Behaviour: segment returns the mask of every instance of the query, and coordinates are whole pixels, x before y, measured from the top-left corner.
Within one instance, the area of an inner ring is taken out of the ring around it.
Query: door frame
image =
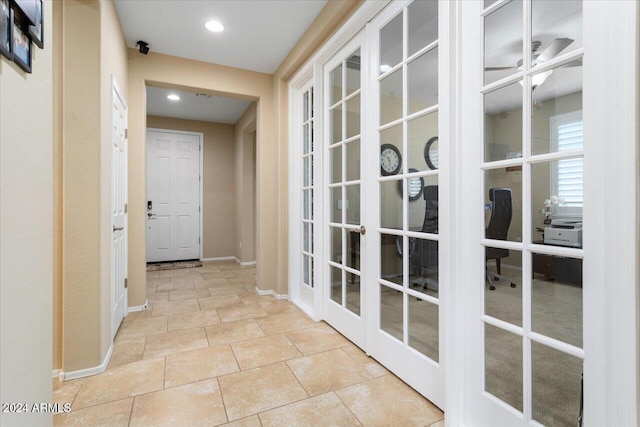
[[[203,175],[204,139],[204,132],[198,132],[177,130],[162,128],[156,128],[146,127],[145,132],[145,160],[147,153],[147,145],[146,136],[148,131],[163,133],[180,134],[198,136],[199,140],[198,144],[199,148],[199,204],[200,208],[199,215],[199,259],[201,262],[204,258],[203,253],[204,242],[203,227],[203,216],[204,211],[203,200],[203,187],[204,179]],[[145,200],[148,200],[146,194],[147,182],[146,167],[145,169]],[[145,263],[147,258],[146,253],[146,240],[147,234],[145,225]],[[144,209],[145,215],[146,215],[146,209]],[[146,216],[144,220],[146,225]]]
[[[113,107],[116,96],[120,100],[125,110],[125,142],[124,191],[125,207],[128,206],[128,151],[129,147],[128,142],[128,105],[120,87],[114,75],[111,75],[111,105],[110,114],[113,114]],[[125,267],[125,280],[128,276],[128,209],[125,208],[124,225],[125,255],[124,253]],[[124,293],[124,314],[123,318],[127,317],[129,309],[128,304],[128,288],[125,284]],[[113,273],[115,260],[111,254],[110,273],[110,290],[113,291],[114,281]],[[111,153],[114,135],[113,120],[113,115],[111,117],[109,149]],[[109,226],[109,230],[112,231],[114,226],[113,215],[113,207],[110,202]],[[114,158],[111,154],[110,160],[111,180],[110,184],[113,184],[113,166]],[[113,342],[117,329],[113,331],[113,320],[111,317],[111,342]],[[110,253],[113,254],[113,236],[110,232]],[[114,190],[112,186],[111,190],[112,194]],[[110,305],[110,312],[112,307],[112,302]]]

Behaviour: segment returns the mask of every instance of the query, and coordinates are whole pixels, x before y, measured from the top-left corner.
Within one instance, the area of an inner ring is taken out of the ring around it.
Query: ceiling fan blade
[[[517,70],[517,67],[487,67],[486,66],[485,71],[498,71],[513,70]]]
[[[536,59],[538,63],[548,61],[552,59],[572,43],[575,40],[568,38],[556,38]]]

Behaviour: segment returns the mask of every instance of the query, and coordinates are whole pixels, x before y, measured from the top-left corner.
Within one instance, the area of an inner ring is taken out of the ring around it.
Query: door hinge
[[[199,205],[199,213],[201,213],[201,208]]]
[[[201,181],[201,175],[199,175],[199,181]]]
[[[199,236],[199,245],[201,242],[201,238]]]
[[[128,139],[128,129],[125,129],[124,135],[125,139]]]
[[[129,204],[125,203],[124,208],[124,213],[126,214],[128,211],[128,205]]]
[[[202,147],[203,146],[199,145],[199,151],[202,151]]]
[[[126,277],[124,280],[124,287],[127,288],[128,288],[128,280]]]

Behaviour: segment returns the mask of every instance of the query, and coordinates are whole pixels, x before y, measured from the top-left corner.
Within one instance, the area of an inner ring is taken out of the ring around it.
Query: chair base
[[[510,281],[510,279],[505,276],[502,275],[494,272],[487,269],[486,272],[486,278],[489,284],[489,289],[493,291],[493,290],[497,289],[496,288],[492,281],[496,281],[503,280],[510,283],[510,287],[512,288],[516,288],[516,283]]]

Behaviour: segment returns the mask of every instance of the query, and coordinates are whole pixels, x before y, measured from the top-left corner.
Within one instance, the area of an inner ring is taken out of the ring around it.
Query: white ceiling
[[[151,51],[186,58],[266,73],[273,73],[326,4],[327,0],[186,0],[177,1],[156,0],[114,0],[128,46],[133,48],[138,40],[146,41]],[[226,29],[221,33],[213,33],[205,29],[204,24],[210,20],[219,20]]]
[[[212,96],[198,96],[194,93],[153,87],[147,86],[147,114],[151,115],[219,123],[235,124],[249,106],[252,101]],[[180,97],[180,101],[171,101],[166,96],[170,94],[175,94]]]

